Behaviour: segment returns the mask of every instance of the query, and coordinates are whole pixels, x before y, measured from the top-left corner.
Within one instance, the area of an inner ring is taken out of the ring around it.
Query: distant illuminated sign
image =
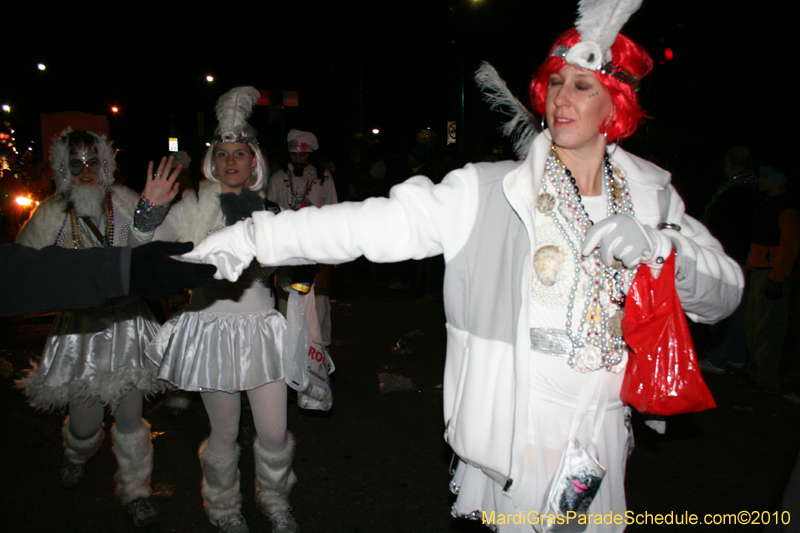
[[[178,138],[169,138],[169,151],[172,152],[177,152],[179,151],[178,144]]]

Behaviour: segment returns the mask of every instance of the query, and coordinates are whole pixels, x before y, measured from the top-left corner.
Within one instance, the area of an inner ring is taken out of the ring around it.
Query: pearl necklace
[[[595,370],[604,367],[609,370],[623,361],[627,354],[627,347],[622,336],[621,323],[625,294],[635,275],[636,269],[627,269],[617,260],[612,267],[606,267],[601,261],[597,249],[584,259],[581,250],[586,233],[593,224],[583,206],[575,178],[559,159],[555,145],[553,145],[546,163],[543,190],[537,202],[538,211],[549,215],[569,246],[573,260],[574,274],[567,309],[566,331],[572,346],[568,360],[570,367],[583,372]],[[616,214],[635,215],[627,183],[619,170],[615,173],[606,152],[603,165],[603,191],[606,196],[606,215],[610,217]],[[576,331],[572,330],[575,318],[575,303],[580,294],[585,295],[583,316]],[[580,268],[586,271],[590,279],[589,284],[579,288]],[[550,186],[555,191],[555,197],[549,192]]]

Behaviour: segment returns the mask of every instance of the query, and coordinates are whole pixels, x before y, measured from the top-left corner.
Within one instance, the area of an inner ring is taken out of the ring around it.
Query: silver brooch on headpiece
[[[225,132],[225,133],[214,135],[213,138],[215,141],[227,143],[239,143],[254,144],[258,145],[258,139],[254,137],[241,134],[237,135],[236,133],[232,132]]]
[[[578,18],[575,25],[582,40],[571,47],[557,46],[552,53],[552,57],[562,57],[567,64],[580,68],[599,72],[611,76],[628,85],[635,85],[640,79],[620,65],[611,60],[611,48],[620,31],[631,15],[640,8],[642,0],[581,0],[578,9]]]

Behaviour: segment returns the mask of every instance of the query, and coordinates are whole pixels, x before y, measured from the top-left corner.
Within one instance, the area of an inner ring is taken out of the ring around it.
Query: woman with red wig
[[[438,186],[420,175],[393,188],[389,197],[272,215],[261,212],[208,238],[187,256],[217,265],[218,275],[235,279],[254,256],[264,265],[294,264],[305,259],[337,264],[364,255],[371,261],[388,262],[443,254],[446,262],[444,289],[448,342],[443,389],[446,439],[459,458],[450,487],[457,496],[452,515],[480,520],[498,531],[549,530],[543,523],[574,517],[558,531],[622,531],[625,526],[624,470],[632,439],[628,412],[619,397],[628,351],[621,329],[622,302],[639,265],[649,265],[655,277],[674,248],[676,256],[676,286],[685,311],[694,320],[710,324],[729,315],[738,304],[743,284],[741,271],[702,224],[687,216],[667,172],[615,145],[633,133],[644,115],[634,90],[653,65],[644,49],[617,32],[641,1],[582,1],[577,27],[560,36],[532,81],[531,96],[544,128],[534,131],[539,122],[512,97],[493,68],[485,64],[476,76],[494,106],[514,109],[505,130],[514,136],[521,161],[471,164],[450,173]],[[583,525],[577,523],[580,514],[613,515],[613,524]]]

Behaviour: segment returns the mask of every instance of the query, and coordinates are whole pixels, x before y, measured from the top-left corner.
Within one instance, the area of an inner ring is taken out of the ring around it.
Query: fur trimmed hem
[[[15,382],[15,387],[23,390],[31,406],[40,410],[51,411],[55,409],[63,409],[71,403],[83,403],[89,401],[97,401],[110,407],[112,414],[126,393],[135,388],[144,394],[146,398],[165,391],[167,386],[157,378],[157,367],[150,365],[144,368],[128,368],[111,373],[97,374],[92,380],[76,380],[54,387],[45,384],[45,374],[37,371],[39,366],[31,360],[32,368],[26,371],[27,376]]]

